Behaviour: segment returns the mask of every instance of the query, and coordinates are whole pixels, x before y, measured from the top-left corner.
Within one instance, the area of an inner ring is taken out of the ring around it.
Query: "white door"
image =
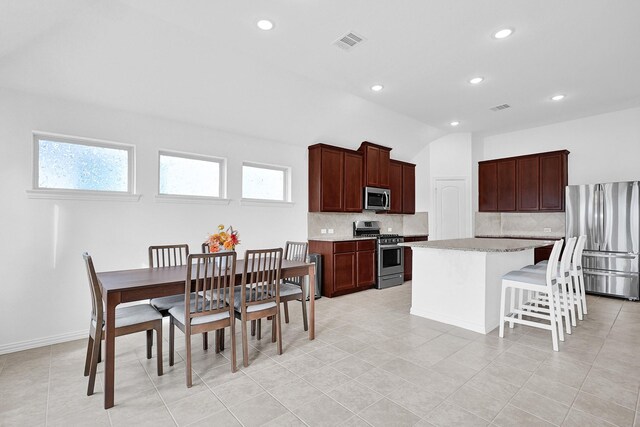
[[[467,237],[467,233],[466,226],[468,217],[466,199],[466,179],[436,179],[435,187],[436,227],[436,239],[454,239]]]

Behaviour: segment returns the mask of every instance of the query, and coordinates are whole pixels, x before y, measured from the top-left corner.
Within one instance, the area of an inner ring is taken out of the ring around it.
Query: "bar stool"
[[[574,301],[574,294],[571,275],[571,262],[577,238],[573,237],[568,239],[560,260],[557,270],[554,272],[560,289],[559,295],[561,304],[559,308],[561,314],[565,317],[566,333],[571,334],[571,327],[576,325],[576,313]],[[549,264],[531,265],[523,268],[520,270],[540,274],[545,274]],[[546,303],[546,295],[538,296],[539,302]]]
[[[506,274],[502,278],[499,336],[504,338],[504,323],[508,321],[510,328],[516,323],[551,331],[553,351],[558,351],[558,338],[564,342],[564,337],[562,325],[562,319],[559,312],[560,302],[557,278],[557,267],[563,240],[561,239],[554,243],[547,269],[544,275],[538,273],[519,270],[512,271]],[[537,300],[534,305],[529,301],[523,302],[523,294],[526,290],[535,294],[547,294],[548,308],[542,307]],[[505,315],[506,292],[508,288],[510,292],[510,312]],[[549,324],[523,319],[522,316],[526,316],[549,321]],[[515,302],[518,291],[520,304],[516,307]]]

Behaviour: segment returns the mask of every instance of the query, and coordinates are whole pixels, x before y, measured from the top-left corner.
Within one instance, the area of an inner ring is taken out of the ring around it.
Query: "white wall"
[[[87,330],[90,310],[88,285],[81,257],[83,251],[90,252],[99,271],[146,266],[146,248],[152,244],[188,242],[192,251],[199,251],[199,245],[220,223],[231,224],[240,231],[241,244],[237,249],[240,253],[249,248],[282,246],[286,240],[301,240],[307,237],[307,146],[317,141],[294,145],[141,115],[9,90],[0,89],[0,194],[3,204],[0,213],[1,246],[0,319],[0,353],[78,336]],[[32,134],[34,130],[126,143],[136,145],[137,190],[142,196],[139,202],[30,199],[25,191],[32,188]],[[228,161],[228,197],[233,201],[228,205],[159,203],[154,200],[157,190],[157,153],[159,148],[226,157]],[[242,160],[292,166],[292,206],[243,206],[239,205]],[[343,133],[329,131],[322,141],[330,143],[344,139]],[[375,138],[399,128],[390,115],[390,126],[370,135]],[[404,133],[397,131],[398,140],[411,139],[413,134],[411,130]],[[371,114],[366,105],[361,105],[362,113]],[[351,148],[356,148],[361,141],[355,140]]]
[[[481,160],[506,157],[539,152],[567,149],[571,152],[569,156],[569,184],[579,184],[633,180],[640,180],[639,160],[640,156],[640,108],[633,108],[530,129],[481,138],[483,154]]]

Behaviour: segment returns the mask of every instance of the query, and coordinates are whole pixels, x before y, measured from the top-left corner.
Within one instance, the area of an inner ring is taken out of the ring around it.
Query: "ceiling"
[[[416,147],[451,131],[493,134],[592,115],[640,105],[640,24],[640,1],[565,0],[561,2],[537,0],[405,0],[401,1],[363,0],[256,0],[228,1],[122,0],[105,2],[97,0],[0,0],[0,86],[166,117],[308,145],[311,139],[321,139],[325,128],[348,128],[360,109],[381,111],[394,118],[394,126],[414,128]],[[334,46],[332,42],[351,30],[368,39],[348,53]],[[512,36],[503,40],[492,39],[492,32],[505,26],[516,28]],[[255,22],[264,18],[272,20],[276,27],[267,33],[256,28]],[[476,87],[467,81],[476,75],[486,79]],[[372,84],[383,83],[385,90],[375,93],[369,89]],[[506,103],[512,107],[496,113],[489,108]],[[550,96],[560,93],[566,94],[564,101],[552,102]],[[448,125],[453,119],[461,122],[455,130]]]

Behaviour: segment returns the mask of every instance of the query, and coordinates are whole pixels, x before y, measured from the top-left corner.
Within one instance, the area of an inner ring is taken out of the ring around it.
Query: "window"
[[[35,133],[34,138],[34,189],[39,190],[63,190],[114,193],[134,194],[134,147],[129,145],[77,138]]]
[[[197,155],[168,152],[159,152],[159,195],[166,195],[189,196],[220,198],[224,197],[224,174],[225,164],[224,159]]]
[[[289,188],[289,182],[290,168],[286,167],[251,163],[244,162],[242,172],[242,198],[286,202],[290,201]]]

